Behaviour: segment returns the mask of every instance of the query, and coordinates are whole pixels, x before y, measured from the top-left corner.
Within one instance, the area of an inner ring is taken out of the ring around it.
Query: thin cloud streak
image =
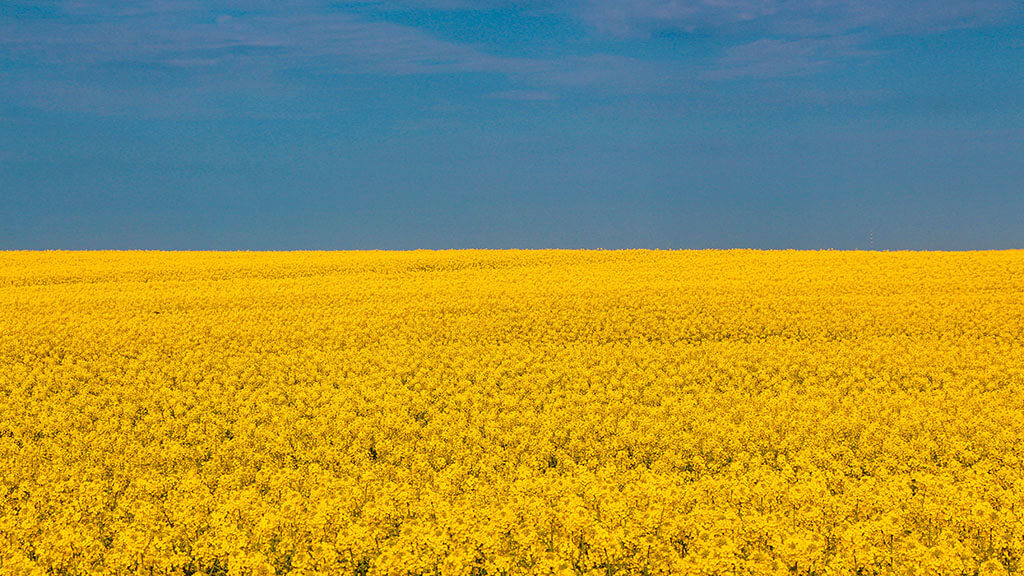
[[[846,33],[867,28],[886,34],[908,34],[931,33],[960,28],[982,26],[1010,20],[1021,15],[1022,6],[1013,0],[948,0],[938,3],[931,0],[633,0],[564,0],[385,0],[355,4],[379,6],[390,11],[416,9],[461,11],[518,10],[529,13],[561,13],[582,22],[599,33],[625,38],[644,36],[661,31],[719,31],[758,30],[767,34],[813,35]]]
[[[780,78],[807,75],[827,68],[841,61],[848,62],[856,60],[865,61],[879,54],[864,47],[867,43],[863,37],[851,35],[830,37],[789,39],[766,38],[727,49],[713,70],[708,73],[708,77],[713,79],[754,78]]]
[[[552,92],[539,90],[510,90],[491,93],[489,96],[496,99],[516,101],[535,102],[551,101],[555,100],[559,97]]]
[[[370,74],[399,76],[478,73],[503,75],[517,84],[516,90],[553,91],[591,86],[637,86],[653,76],[650,64],[630,58],[597,54],[542,58],[525,58],[491,53],[470,44],[451,42],[414,27],[382,21],[374,21],[344,12],[258,12],[252,15],[226,16],[220,10],[204,11],[191,3],[150,2],[144,5],[114,4],[110,15],[71,3],[62,18],[31,20],[0,19],[0,34],[4,39],[4,52],[13,60],[41,67],[45,73],[9,80],[1,90],[37,107],[115,113],[119,110],[137,112],[147,104],[131,105],[136,97],[165,112],[168,100],[173,111],[188,105],[189,97],[216,93],[219,80],[233,80],[222,89],[236,92],[240,86],[279,86],[281,75],[299,70],[314,74]],[[102,72],[117,68],[129,78],[120,77],[121,86],[105,83]],[[130,80],[133,73],[141,77],[134,85]]]
[[[16,102],[21,107],[114,114],[126,113],[187,114],[189,110],[216,113],[232,106],[222,102],[246,89],[256,94],[273,92],[279,100],[298,96],[304,89],[303,78],[358,74],[393,76],[486,74],[504,78],[508,88],[479,94],[506,94],[501,100],[527,100],[513,95],[545,94],[554,98],[571,91],[601,93],[693,92],[695,84],[744,78],[778,79],[811,75],[837,66],[868,62],[885,53],[872,47],[881,39],[895,35],[926,34],[1005,22],[1019,16],[1020,6],[1011,0],[951,0],[940,5],[924,0],[891,1],[881,0],[650,0],[488,1],[441,0],[320,2],[301,0],[282,8],[280,3],[194,0],[14,2],[0,12],[0,64],[10,62],[0,89],[0,101]],[[583,24],[604,45],[641,45],[660,32],[713,34],[723,43],[717,53],[698,59],[663,54],[657,59],[596,51],[526,56],[505,54],[485,46],[448,39],[424,28],[388,21],[388,12],[403,9],[468,11],[514,9],[526,14],[560,14]]]

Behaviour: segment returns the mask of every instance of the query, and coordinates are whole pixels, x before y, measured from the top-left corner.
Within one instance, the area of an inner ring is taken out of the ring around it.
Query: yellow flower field
[[[685,251],[457,251],[301,253],[0,252],[0,574],[466,574],[1017,574],[1024,563],[1024,251],[956,253]]]

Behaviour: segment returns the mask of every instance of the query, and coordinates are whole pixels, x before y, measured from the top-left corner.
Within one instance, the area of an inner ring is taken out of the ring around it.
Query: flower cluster
[[[0,574],[406,575],[626,574],[1016,574],[1024,564],[1024,252],[939,253],[688,251],[459,251],[453,252],[261,253],[0,252]]]

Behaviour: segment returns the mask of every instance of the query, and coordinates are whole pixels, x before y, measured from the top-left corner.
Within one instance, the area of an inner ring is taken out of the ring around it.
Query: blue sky
[[[863,248],[898,249],[1024,248],[1024,2],[1009,0],[657,0],[471,1],[466,0],[238,2],[222,0],[0,1],[0,248],[252,249],[575,248]]]

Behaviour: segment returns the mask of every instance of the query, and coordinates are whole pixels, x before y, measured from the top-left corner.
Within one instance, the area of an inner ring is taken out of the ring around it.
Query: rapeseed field
[[[1018,574],[1024,564],[1024,252],[457,251],[302,253],[0,252],[0,574],[370,575],[897,574]]]

